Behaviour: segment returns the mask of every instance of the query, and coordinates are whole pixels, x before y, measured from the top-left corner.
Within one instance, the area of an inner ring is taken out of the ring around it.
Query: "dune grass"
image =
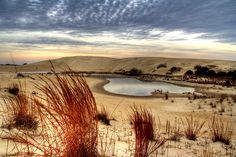
[[[110,125],[109,113],[108,112],[104,106],[102,106],[101,110],[98,112],[96,116],[97,120],[101,121],[102,123],[106,125]]]
[[[9,93],[14,95],[18,95],[19,91],[20,91],[19,86],[18,84],[14,83],[10,85],[9,84],[8,91]]]
[[[95,117],[97,113],[97,109],[95,100],[84,78],[77,76],[72,75],[74,74],[63,76],[55,73],[55,78],[40,77],[41,85],[37,82],[34,86],[41,92],[40,97],[32,99],[35,105],[35,109],[37,109],[37,114],[40,120],[40,140],[37,140],[37,137],[22,131],[16,133],[10,132],[1,138],[12,141],[18,144],[14,151],[8,152],[10,154],[17,152],[20,154],[32,154],[35,156],[81,157],[94,157],[98,155],[97,148],[98,131],[97,126],[97,121]],[[20,115],[29,111],[31,111],[22,104],[28,104],[26,99],[23,97],[16,97],[19,108],[12,108],[13,111],[18,111],[17,113]],[[20,150],[18,145],[21,145]],[[12,99],[6,99],[8,100],[12,101]],[[10,107],[16,107],[14,105]]]
[[[45,83],[37,88],[46,95],[46,105],[39,103],[39,105],[43,112],[41,112],[42,114],[47,113],[47,119],[55,132],[57,133],[58,138],[52,139],[52,141],[57,143],[61,145],[60,152],[62,156],[68,157],[97,156],[97,135],[98,137],[97,120],[94,118],[97,114],[97,109],[95,100],[92,93],[89,88],[84,78],[78,76],[74,76],[73,74],[65,76],[61,76],[55,73],[55,80],[47,78],[42,78],[42,80]]]
[[[189,115],[191,116],[185,118],[185,120],[182,120],[182,123],[184,131],[185,137],[190,140],[196,140],[199,135],[200,137],[201,131],[205,123],[205,121],[201,121],[196,118],[193,118],[193,115]]]
[[[171,124],[170,120],[168,120],[166,121],[165,130],[166,135],[167,133],[168,139],[168,140],[175,141],[179,141],[181,136],[182,136],[181,127],[181,125],[179,124],[181,124],[179,119],[175,119],[173,127]]]
[[[163,139],[158,139],[155,141],[155,137],[154,122],[155,122],[154,118],[148,110],[146,109],[133,106],[132,108],[131,106],[132,112],[132,113],[130,116],[131,123],[133,126],[133,127],[135,134],[135,151],[134,156],[137,157],[146,157],[148,156],[154,152],[161,146],[165,143],[165,140]],[[153,145],[152,146],[152,142],[154,142]]]
[[[3,99],[5,103],[4,104],[2,108],[3,108],[3,112],[7,115],[4,117],[8,117],[5,120],[4,124],[8,129],[15,128],[21,129],[36,130],[38,126],[37,116],[36,113],[34,109],[35,108],[35,104],[34,103],[30,97],[23,93],[19,93],[16,95],[12,96],[7,96]]]
[[[106,140],[102,145],[104,152],[99,152],[98,147],[98,119],[106,124],[110,124],[109,118],[109,114],[103,106],[98,113],[96,103],[92,93],[84,78],[76,75],[69,69],[67,75],[63,75],[55,73],[53,77],[40,77],[40,81],[35,84],[35,88],[39,89],[39,94],[33,97],[30,97],[20,91],[17,95],[9,95],[4,100],[7,113],[11,120],[11,127],[19,128],[17,132],[5,132],[3,139],[15,142],[14,149],[9,150],[7,155],[26,156],[44,156],[67,157],[98,157],[109,152],[110,147],[108,145],[110,136],[105,136]],[[130,116],[130,120],[135,134],[134,153],[134,157],[147,157],[157,152],[158,148],[165,144],[166,140],[157,135],[155,131],[155,120],[152,114],[146,108],[131,106],[132,112]],[[209,126],[211,130],[213,141],[220,141],[229,145],[232,134],[232,129],[230,125],[225,123],[221,120],[214,117]],[[191,140],[196,140],[200,135],[205,122],[199,120],[192,115],[182,120],[183,131],[186,137]],[[170,140],[178,141],[182,133],[179,125],[175,122],[172,128],[169,121],[166,122],[166,133],[168,133]],[[38,136],[29,133],[28,130],[37,130]]]
[[[227,145],[229,145],[233,134],[233,124],[223,120],[224,119],[218,118],[220,117],[213,116],[212,120],[211,121],[208,125],[211,133],[211,138],[213,142],[217,142],[218,141],[223,143]]]

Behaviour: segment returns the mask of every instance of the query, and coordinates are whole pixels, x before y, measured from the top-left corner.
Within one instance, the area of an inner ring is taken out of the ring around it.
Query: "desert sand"
[[[191,114],[203,121],[209,121],[215,113],[236,126],[236,105],[234,101],[229,98],[224,100],[225,112],[221,113],[217,112],[221,106],[217,104],[217,108],[211,108],[209,104],[212,102],[217,103],[218,98],[213,98],[190,100],[186,97],[169,97],[167,101],[163,98],[153,96],[151,97],[145,97],[125,96],[113,94],[108,92],[103,89],[103,85],[107,83],[106,78],[87,77],[86,80],[92,91],[99,109],[104,106],[110,114],[110,118],[115,119],[114,121],[111,121],[111,126],[106,126],[101,123],[99,125],[99,129],[103,132],[109,130],[115,134],[113,141],[114,147],[111,143],[111,149],[116,156],[132,156],[132,151],[134,143],[134,134],[131,129],[129,118],[129,114],[131,113],[130,106],[134,105],[146,107],[154,115],[158,132],[164,136],[165,124],[168,119],[172,125],[176,122],[176,119],[180,120]],[[215,65],[216,70],[221,70],[236,69],[236,62],[230,61],[191,60],[187,59],[148,58],[135,58],[121,59],[94,57],[71,57],[55,60],[52,62],[57,71],[64,68],[64,65],[67,65],[74,70],[80,71],[113,72],[121,70],[129,70],[134,67],[142,69],[143,73],[156,74],[164,74],[173,66],[182,67],[182,70],[175,75],[180,75],[189,69],[193,69],[195,65]],[[234,132],[230,146],[227,146],[219,142],[213,143],[209,137],[209,130],[207,124],[203,127],[204,133],[197,141],[188,140],[184,137],[181,137],[179,141],[170,141],[168,140],[164,146],[158,150],[158,156],[203,156],[204,151],[209,151],[214,156],[218,155],[223,156],[236,156],[236,127],[234,127]],[[29,74],[29,77],[17,79],[15,78],[14,67],[8,66],[0,66],[0,79],[1,95],[7,94],[6,89],[11,83],[20,81],[27,93],[31,93],[34,91],[39,92],[34,88],[34,83],[39,81],[37,74]],[[50,71],[50,65],[47,60],[40,62],[17,67],[17,72]],[[187,83],[191,86],[197,86],[206,92],[232,94],[236,94],[236,87],[226,88],[220,86],[206,85],[202,86],[197,84]],[[5,155],[7,144],[5,140],[0,140],[0,154]],[[157,65],[167,63],[167,68],[162,68],[155,71]],[[185,82],[171,82],[174,83],[185,85]]]
[[[167,71],[174,66],[183,68],[182,70],[174,74],[177,75],[181,75],[187,71],[193,69],[196,65],[209,66],[213,67],[216,71],[219,70],[227,70],[236,69],[236,61],[213,60],[193,59],[166,58],[154,57],[126,58],[122,59],[102,57],[90,57],[77,56],[73,57],[67,57],[51,60],[57,71],[63,71],[67,65],[73,70],[77,71],[81,71],[108,72],[118,72],[124,70],[128,71],[133,68],[142,69],[143,73],[150,74],[166,74]],[[17,69],[20,72],[51,71],[51,65],[49,61],[42,61],[40,62],[34,63],[22,66],[18,66]],[[14,66],[0,66],[0,72],[15,72]],[[165,64],[167,66],[164,68],[156,68],[161,64]]]

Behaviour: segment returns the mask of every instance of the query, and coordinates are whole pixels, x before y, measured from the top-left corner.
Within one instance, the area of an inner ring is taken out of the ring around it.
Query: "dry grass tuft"
[[[211,132],[211,137],[213,141],[213,142],[217,142],[218,141],[223,143],[227,145],[231,144],[230,143],[231,137],[232,139],[233,129],[233,124],[229,123],[230,122],[222,121],[224,120],[218,117],[214,116],[213,117],[211,121],[210,123],[209,121],[209,128]]]
[[[131,121],[131,123],[135,132],[135,157],[146,157],[153,153],[154,152],[161,146],[165,143],[165,140],[163,139],[157,139],[151,147],[152,142],[154,139],[154,119],[150,112],[149,111],[145,109],[140,107],[141,108],[135,107],[131,107],[131,108],[133,112],[130,117]]]
[[[201,131],[201,130],[203,127],[205,123],[205,121],[203,121],[201,122],[200,120],[196,119],[193,118],[193,115],[189,116],[191,117],[186,117],[184,122],[182,119],[182,121],[184,132],[184,133],[187,139],[192,140],[196,140],[199,135],[200,135]]]
[[[97,112],[96,119],[100,121],[104,124],[106,125],[110,125],[110,121],[108,112],[107,111],[104,106],[100,109],[102,110],[98,113]]]
[[[180,120],[176,119],[175,118],[174,126],[171,126],[171,124],[169,120],[166,121],[165,131],[168,136],[168,139],[174,141],[179,141],[182,135],[181,130]]]
[[[215,151],[211,148],[206,148],[202,150],[201,149],[197,156],[202,157],[220,157],[224,154],[221,154],[221,152],[217,152]]]
[[[61,145],[60,153],[62,153],[62,156],[68,157],[97,156],[97,138],[98,136],[97,121],[95,118],[97,114],[97,109],[95,100],[92,93],[87,84],[84,78],[72,74],[65,76],[60,76],[57,74],[55,74],[56,78],[55,81],[51,79],[45,78],[41,80],[46,84],[39,86],[41,87],[37,88],[45,94],[46,98],[47,105],[39,104],[40,107],[46,112],[51,125],[58,136],[58,140],[57,138],[51,141],[57,140],[56,143]]]
[[[14,83],[8,87],[8,91],[9,93],[14,95],[18,95],[19,91],[19,87],[18,84]]]
[[[39,97],[38,95],[37,99],[33,99],[39,116],[41,129],[40,140],[36,137],[26,133],[22,132],[16,134],[10,133],[3,138],[18,143],[15,151],[21,154],[28,154],[29,152],[35,156],[44,156],[67,157],[94,157],[98,156],[97,145],[98,134],[97,121],[95,117],[97,114],[97,109],[94,97],[87,84],[84,78],[70,74],[65,76],[54,73],[55,77],[51,78],[41,77],[41,84],[36,83],[34,86],[44,94]],[[21,146],[19,150],[19,145]]]
[[[25,94],[21,93],[17,94],[19,95],[13,96],[8,96],[4,98],[4,100],[5,104],[3,108],[3,112],[5,112],[7,118],[5,123],[7,123],[5,125],[8,129],[15,128],[21,129],[36,130],[38,126],[37,116],[35,110],[34,111],[35,105],[32,99]]]

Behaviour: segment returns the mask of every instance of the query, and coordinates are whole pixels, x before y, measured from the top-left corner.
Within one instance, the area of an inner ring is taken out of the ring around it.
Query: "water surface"
[[[146,82],[138,80],[134,78],[110,78],[106,80],[109,80],[110,82],[104,86],[104,89],[109,92],[117,94],[125,95],[138,96],[148,96],[152,94],[150,93],[156,90],[160,90],[163,92],[175,93],[179,94],[189,92],[193,93],[194,92],[194,88],[190,87],[185,87],[176,85],[169,83],[158,81],[160,82]]]

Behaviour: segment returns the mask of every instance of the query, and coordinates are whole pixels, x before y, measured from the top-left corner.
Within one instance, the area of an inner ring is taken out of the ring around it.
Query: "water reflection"
[[[168,83],[162,82],[146,82],[138,80],[134,78],[110,78],[108,79],[110,82],[104,86],[104,89],[109,92],[119,94],[125,95],[140,96],[148,96],[155,90],[160,90],[164,92],[175,93],[181,94],[180,93],[192,92],[190,93],[194,92],[194,88],[188,87],[184,87]]]

